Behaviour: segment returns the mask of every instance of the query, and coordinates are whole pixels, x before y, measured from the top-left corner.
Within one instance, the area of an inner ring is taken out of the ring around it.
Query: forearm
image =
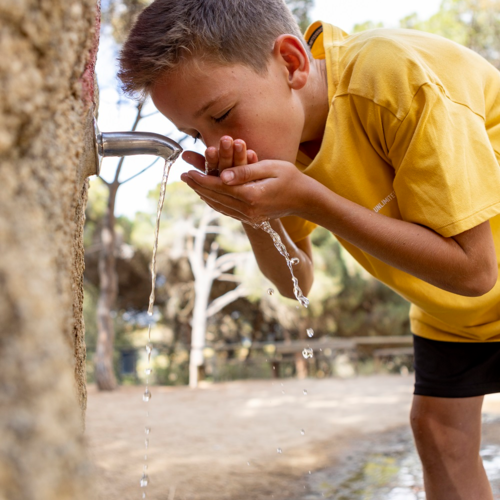
[[[285,259],[274,246],[271,236],[261,229],[256,229],[249,225],[242,224],[247,234],[260,269],[265,276],[273,283],[281,294],[289,298],[294,298],[293,289],[290,272]],[[288,252],[291,258],[295,257],[299,259],[299,263],[293,266],[294,273],[304,294],[307,295],[313,283],[313,265],[310,257],[293,242],[284,228],[280,220],[278,219],[270,221],[273,229],[278,233]]]
[[[483,284],[488,279],[473,275],[473,270],[480,267],[474,264],[471,258],[453,238],[446,238],[423,226],[384,216],[339,196],[314,180],[309,189],[309,199],[315,199],[315,204],[304,204],[302,216],[307,219],[324,227],[336,235],[387,264],[410,274],[440,288],[459,295],[476,296],[485,293]]]

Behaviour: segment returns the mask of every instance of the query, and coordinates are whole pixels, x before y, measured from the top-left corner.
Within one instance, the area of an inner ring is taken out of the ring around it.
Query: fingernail
[[[235,176],[233,171],[224,171],[221,175],[223,181],[225,182],[229,182],[233,180]]]
[[[239,142],[235,142],[234,145],[234,149],[239,153],[243,151],[243,144]]]
[[[187,174],[182,174],[181,177],[180,177],[183,182],[187,182],[188,177]]]
[[[209,149],[207,149],[207,156],[211,158],[214,158],[216,155],[216,150],[211,148]]]
[[[223,139],[222,142],[222,148],[227,150],[230,149],[231,145],[231,140],[229,139]]]

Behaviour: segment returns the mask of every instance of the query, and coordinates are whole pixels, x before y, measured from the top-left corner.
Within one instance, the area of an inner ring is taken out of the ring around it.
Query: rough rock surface
[[[83,244],[82,236],[87,189],[86,177],[95,166],[84,146],[92,113],[95,88],[93,70],[98,33],[98,7],[95,0],[0,0],[0,449],[0,499],[75,500],[92,498],[90,486],[91,467],[86,457],[82,427],[82,417],[86,404],[82,307]]]

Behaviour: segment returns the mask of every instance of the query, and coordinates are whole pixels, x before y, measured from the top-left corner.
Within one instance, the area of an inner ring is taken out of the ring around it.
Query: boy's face
[[[218,147],[220,138],[225,135],[244,140],[249,148],[256,152],[260,160],[275,159],[294,162],[302,137],[304,125],[304,109],[298,93],[291,88],[288,69],[281,59],[273,56],[269,64],[267,74],[260,75],[250,68],[241,64],[226,66],[217,63],[195,60],[186,61],[179,70],[161,78],[153,87],[151,94],[155,106],[182,131],[201,139],[207,147]]]

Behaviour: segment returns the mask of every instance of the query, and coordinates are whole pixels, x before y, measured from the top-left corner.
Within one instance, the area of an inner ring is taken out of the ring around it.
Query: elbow
[[[314,278],[313,273],[305,278],[299,279],[299,286],[303,294],[306,298],[308,296],[313,284]],[[296,300],[296,299],[291,282],[285,287],[277,287],[280,294],[286,298]]]
[[[479,297],[484,295],[491,291],[495,286],[498,280],[498,265],[496,261],[487,265],[483,265],[480,270],[475,270],[467,280],[465,280],[466,286],[464,291],[461,295],[472,297]]]

